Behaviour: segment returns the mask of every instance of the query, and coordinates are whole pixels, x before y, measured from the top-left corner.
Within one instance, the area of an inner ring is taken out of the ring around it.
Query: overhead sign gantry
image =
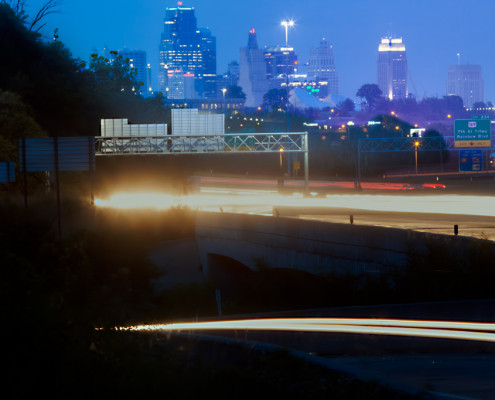
[[[216,154],[238,154],[242,153],[265,154],[279,154],[283,153],[294,154],[300,153],[304,155],[304,169],[305,189],[306,193],[309,187],[308,132],[291,132],[289,133],[251,133],[208,135],[177,135],[130,137],[95,137],[96,157],[149,155],[172,155],[191,154],[195,155]]]

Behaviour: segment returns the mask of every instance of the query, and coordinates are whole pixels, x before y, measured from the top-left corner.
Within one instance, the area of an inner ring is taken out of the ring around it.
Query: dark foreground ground
[[[375,382],[362,382],[344,374],[317,367],[284,351],[268,352],[243,347],[237,351],[229,347],[209,352],[210,347],[198,347],[197,341],[128,333],[112,330],[115,326],[182,319],[200,319],[217,315],[216,290],[221,289],[224,313],[229,316],[247,313],[272,312],[354,305],[482,298],[492,298],[493,251],[482,245],[473,249],[473,266],[456,263],[452,257],[443,265],[434,256],[412,258],[408,274],[375,280],[352,277],[311,276],[295,271],[237,271],[224,281],[189,280],[180,268],[185,268],[198,278],[201,267],[185,244],[194,236],[194,213],[180,207],[163,212],[103,212],[95,216],[77,202],[64,200],[62,206],[64,214],[63,235],[59,237],[52,201],[30,204],[28,211],[7,202],[0,207],[0,224],[1,308],[5,332],[3,362],[7,367],[2,388],[4,398],[22,398],[45,395],[55,398],[155,397],[190,398],[201,396],[224,398],[276,397],[281,398],[406,399],[405,395]],[[178,280],[157,286],[164,272],[149,257],[156,249],[156,245],[165,242],[172,246],[181,243],[190,260],[186,265],[169,253],[168,275]],[[449,250],[439,246],[444,261]]]

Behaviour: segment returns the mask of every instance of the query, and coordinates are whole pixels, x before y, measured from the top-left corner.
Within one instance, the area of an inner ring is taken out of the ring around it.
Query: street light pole
[[[289,103],[289,62],[288,39],[288,28],[294,26],[294,20],[282,20],[281,25],[285,27],[285,50],[287,55],[286,70],[286,118],[287,132],[291,131],[290,130]],[[287,160],[288,176],[291,176],[291,165],[290,154],[287,155]]]
[[[283,169],[283,165],[282,160],[283,160],[282,156],[284,150],[282,146],[279,150],[280,156],[280,176],[278,182],[278,189],[279,193],[282,193],[283,191],[284,184]]]
[[[223,98],[223,110],[225,114],[226,111],[225,97],[227,89],[226,88],[222,88]]]
[[[417,139],[414,143],[415,149],[415,170],[416,176],[418,173],[418,148],[420,144],[420,143]]]

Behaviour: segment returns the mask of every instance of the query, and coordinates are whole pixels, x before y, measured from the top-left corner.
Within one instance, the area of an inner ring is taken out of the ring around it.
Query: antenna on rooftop
[[[457,54],[458,61],[458,65],[460,65],[460,56],[461,56],[459,52]]]

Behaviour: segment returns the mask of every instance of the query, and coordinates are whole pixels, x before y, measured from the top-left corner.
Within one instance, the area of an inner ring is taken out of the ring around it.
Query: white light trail
[[[281,195],[274,191],[259,190],[202,189],[201,193],[184,196],[176,196],[160,193],[124,193],[116,194],[107,200],[99,199],[94,203],[98,206],[125,209],[136,209],[143,208],[159,210],[181,205],[200,210],[209,211],[218,211],[219,207],[232,207],[234,212],[243,212],[235,209],[237,207],[253,208],[244,212],[250,213],[254,209],[270,209],[274,207],[315,208],[337,208],[372,211],[460,215],[490,216],[495,218],[495,197],[483,196],[456,196],[450,195],[426,196],[416,195],[412,196],[386,195],[328,195],[324,197],[311,196],[306,198],[297,193],[291,196]]]
[[[279,319],[258,319],[200,322],[145,325],[117,328],[123,331],[153,331],[158,332],[238,330],[279,331],[317,332],[407,336],[465,340],[495,342],[495,324],[489,323],[442,321],[407,320],[379,319],[366,319],[316,318],[281,318]]]

